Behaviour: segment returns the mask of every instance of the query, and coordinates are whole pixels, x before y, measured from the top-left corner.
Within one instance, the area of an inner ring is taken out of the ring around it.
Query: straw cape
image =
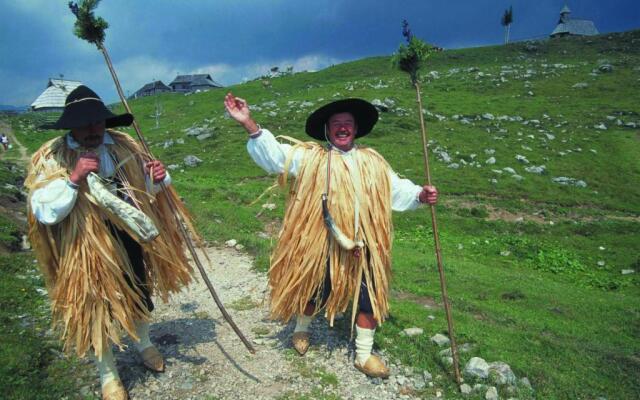
[[[30,209],[28,213],[29,237],[46,280],[51,303],[54,326],[60,327],[65,350],[70,351],[73,347],[80,357],[92,348],[96,356],[100,358],[103,347],[111,341],[120,346],[123,330],[136,340],[135,320],[149,321],[149,315],[140,289],[127,283],[127,278],[135,276],[126,251],[121,241],[112,234],[106,221],[110,221],[120,229],[127,230],[118,220],[93,203],[85,181],[80,185],[76,202],[70,214],[58,224],[49,226],[39,223]],[[160,236],[148,243],[139,243],[143,250],[149,289],[166,301],[170,293],[177,291],[191,281],[192,269],[185,255],[183,242],[168,204],[168,196],[173,197],[175,204],[181,205],[174,189],[170,187],[154,196],[146,192],[142,153],[138,144],[128,134],[108,130],[116,143],[109,148],[121,165],[118,170],[129,194],[139,209],[152,219],[160,231]],[[32,193],[53,180],[68,177],[80,154],[67,146],[65,138],[61,136],[46,143],[33,155],[26,185]],[[179,205],[178,212],[185,224],[191,226],[191,219],[185,208]]]
[[[357,258],[352,251],[343,250],[329,234],[323,222],[321,198],[326,189],[328,149],[314,142],[300,142],[294,139],[285,138],[295,143],[283,170],[288,171],[294,153],[300,149],[304,152],[304,158],[295,180],[291,182],[283,225],[277,246],[272,255],[269,276],[271,291],[271,309],[273,318],[288,321],[291,317],[302,314],[309,301],[315,297],[318,305],[327,267],[328,257],[331,282],[331,292],[325,306],[325,314],[332,325],[336,313],[346,311],[350,301],[354,299],[352,317],[355,318],[358,298],[363,277],[367,285],[375,319],[381,324],[388,315],[388,291],[390,275],[392,234],[390,166],[374,149],[359,147],[355,149],[361,187],[356,189],[349,170],[349,165],[336,150],[332,150],[329,201],[329,208],[335,222],[348,237],[354,238],[356,234],[354,219],[354,200],[359,199],[359,237],[366,243],[363,253]],[[279,178],[280,184],[285,185],[287,181],[286,171]]]

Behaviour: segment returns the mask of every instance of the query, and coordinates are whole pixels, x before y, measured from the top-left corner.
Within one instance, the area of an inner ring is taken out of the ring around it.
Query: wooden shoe
[[[310,336],[309,332],[305,332],[301,331],[302,332],[296,332],[293,334],[292,341],[293,345],[296,350],[300,355],[304,355],[307,351],[309,347],[310,343]]]
[[[364,365],[360,365],[356,359],[354,366],[366,375],[372,377],[385,379],[389,377],[390,373],[389,369],[385,366],[381,359],[377,356],[372,354],[367,359]]]
[[[150,346],[143,350],[140,354],[142,358],[144,366],[148,369],[155,372],[164,372],[165,368],[164,360],[162,355],[159,351],[155,346]]]
[[[122,383],[118,378],[109,382],[105,384],[102,388],[102,400],[128,400],[129,398],[128,394]]]

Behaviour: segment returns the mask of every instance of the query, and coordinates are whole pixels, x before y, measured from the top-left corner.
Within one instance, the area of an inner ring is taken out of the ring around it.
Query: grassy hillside
[[[509,363],[518,377],[528,376],[539,399],[640,398],[640,308],[640,184],[640,30],[621,34],[449,51],[433,54],[423,71],[424,105],[428,113],[432,174],[442,196],[438,211],[445,266],[459,343],[469,343],[472,351],[462,354],[462,365],[472,356]],[[359,97],[391,104],[370,136],[359,141],[381,152],[397,172],[419,183],[423,182],[421,148],[415,95],[406,77],[392,68],[389,57],[377,57],[334,66],[321,71],[255,81],[220,90],[189,95],[167,94],[130,103],[156,156],[171,166],[174,181],[207,239],[220,243],[233,237],[257,258],[259,268],[267,269],[270,250],[283,214],[283,193],[276,190],[250,205],[275,180],[253,164],[245,150],[246,134],[224,115],[222,100],[227,89],[256,107],[251,115],[264,127],[277,134],[306,139],[303,129],[306,116],[320,105],[337,98]],[[445,375],[449,369],[441,366],[437,350],[427,338],[447,328],[442,310],[428,213],[423,210],[394,215],[395,229],[392,316],[375,337],[378,346],[409,365]],[[19,138],[32,151],[56,132],[36,132],[27,117],[11,120]],[[425,336],[416,338],[399,337],[399,330],[412,326],[425,328]],[[194,155],[204,161],[196,167],[185,167],[184,156]],[[186,134],[195,128],[211,136],[202,140]],[[154,116],[157,103],[162,109],[158,128]],[[263,203],[276,203],[276,210],[262,209]],[[452,387],[446,397],[456,397]]]

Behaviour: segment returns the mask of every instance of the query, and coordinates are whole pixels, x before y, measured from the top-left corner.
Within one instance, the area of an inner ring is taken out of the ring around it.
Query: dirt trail
[[[253,271],[251,258],[233,249],[208,248],[208,253],[212,263],[207,272],[237,325],[255,346],[257,351],[256,355],[250,355],[215,306],[203,282],[197,282],[188,289],[173,297],[168,304],[156,303],[151,330],[151,338],[166,357],[167,367],[164,374],[154,374],[145,370],[132,346],[116,355],[120,374],[133,399],[269,399],[307,395],[311,398],[374,399],[416,398],[415,387],[435,389],[429,379],[425,382],[423,371],[413,371],[398,365],[390,365],[393,375],[389,380],[370,379],[353,368],[353,348],[349,341],[348,317],[338,321],[331,329],[324,318],[318,316],[312,325],[312,347],[304,357],[298,356],[291,347],[290,340],[293,330],[293,323],[284,325],[268,320],[267,283],[265,274]],[[98,394],[98,378],[82,391]]]
[[[10,145],[12,143],[13,148],[7,151],[2,151],[0,154],[0,159],[4,159],[8,152],[15,151],[17,150],[20,154],[19,161],[24,167],[29,163],[30,159],[26,147],[20,143],[14,134],[12,130],[10,125],[0,119],[0,133],[3,133],[8,136]]]

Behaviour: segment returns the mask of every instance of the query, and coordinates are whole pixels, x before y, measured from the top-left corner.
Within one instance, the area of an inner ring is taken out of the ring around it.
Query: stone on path
[[[235,239],[231,239],[227,241],[226,240],[225,245],[228,247],[235,247],[237,245],[237,241]]]

